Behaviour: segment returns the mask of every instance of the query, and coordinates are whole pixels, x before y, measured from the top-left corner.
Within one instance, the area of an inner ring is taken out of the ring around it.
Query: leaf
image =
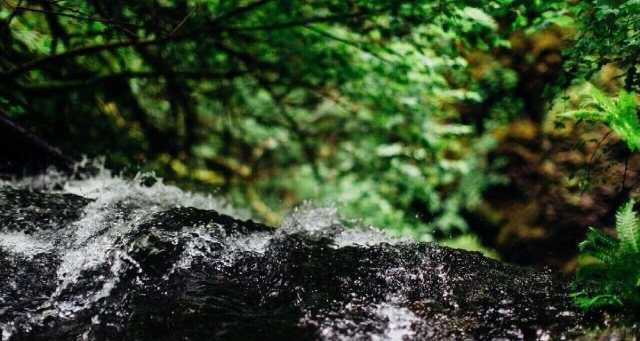
[[[586,240],[579,244],[580,253],[579,257],[580,263],[573,285],[575,291],[571,294],[576,305],[586,310],[609,306],[620,306],[626,308],[634,308],[640,306],[640,296],[638,290],[640,275],[640,222],[637,213],[633,211],[634,201],[630,200],[619,208],[616,215],[616,229],[618,233],[618,241],[593,228],[589,230]]]
[[[376,154],[381,157],[389,157],[398,155],[402,154],[403,145],[396,143],[394,144],[386,145],[382,145],[376,148]]]
[[[579,248],[581,252],[580,257],[590,256],[604,263],[610,262],[614,257],[618,247],[618,242],[601,231],[593,228],[590,228],[587,234],[587,239],[579,244]]]
[[[599,111],[595,110],[589,110],[579,109],[558,114],[559,117],[573,117],[581,119],[583,119],[604,120],[605,117],[603,113]]]
[[[587,92],[588,97],[582,103],[583,109],[574,110],[562,113],[557,116],[562,117],[574,117],[574,118],[600,121],[608,125],[627,145],[631,151],[640,150],[640,121],[638,117],[636,99],[636,95],[622,90],[617,98],[611,98],[595,87],[590,86]]]
[[[618,133],[621,137],[629,146],[632,151],[640,149],[640,122],[638,119],[636,105],[636,98],[635,94],[629,93],[623,90],[620,94],[615,107],[615,112],[614,119],[611,123],[611,128]]]
[[[550,21],[560,27],[574,27],[575,25],[575,21],[572,17],[565,15],[559,15],[561,16],[556,16],[548,19]]]
[[[480,9],[473,7],[468,7],[463,10],[463,14],[469,18],[474,20],[481,25],[488,27],[492,29],[497,29],[497,24],[493,18]]]
[[[640,222],[636,213],[633,211],[634,201],[630,200],[617,211],[616,218],[616,228],[621,245],[622,251],[626,253],[636,253],[640,252]]]

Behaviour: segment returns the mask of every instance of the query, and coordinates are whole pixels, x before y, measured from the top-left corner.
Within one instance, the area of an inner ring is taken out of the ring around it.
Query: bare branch
[[[356,12],[358,13],[337,14],[339,15],[323,16],[313,17],[281,23],[258,26],[224,26],[218,28],[227,31],[250,31],[273,30],[285,29],[302,26],[315,23],[338,22],[344,20],[356,18],[371,14],[367,12]]]
[[[223,20],[240,15],[247,12],[258,8],[274,0],[259,0],[244,6],[239,7],[222,14],[214,19],[213,22],[218,22]]]
[[[174,36],[169,36],[153,39],[129,40],[124,41],[112,42],[100,45],[90,46],[69,50],[60,54],[50,55],[35,59],[13,68],[2,74],[3,77],[8,78],[14,77],[19,74],[42,65],[71,57],[96,53],[106,50],[113,50],[121,47],[138,46],[146,46],[162,44],[172,41],[176,41],[187,37],[184,35],[176,35]]]
[[[193,9],[189,11],[189,12],[174,28],[170,33],[169,36],[172,36],[185,24],[188,19],[193,13],[195,10],[195,6]]]
[[[337,36],[325,31],[310,25],[311,26],[304,26],[304,28],[309,30],[315,33],[325,37],[353,47],[360,50],[370,54],[377,59],[388,64],[393,64],[393,62],[381,56],[367,46],[363,44],[356,42],[351,41]]]
[[[68,80],[59,82],[49,82],[45,84],[25,85],[21,84],[17,85],[26,91],[32,92],[42,92],[44,93],[52,91],[71,90],[85,87],[92,84],[109,84],[114,81],[122,79],[151,78],[163,77],[167,73],[180,77],[192,79],[231,79],[243,75],[245,72],[233,70],[224,72],[205,70],[190,70],[188,71],[170,71],[166,72],[150,71],[137,71],[123,72],[97,76],[85,79]]]
[[[66,12],[53,11],[37,8],[30,7],[20,6],[20,4],[14,6],[9,3],[5,1],[13,10],[18,12],[21,11],[38,13],[49,14],[60,16],[68,17],[76,19],[91,21],[107,23],[137,27],[143,27],[140,25],[131,23],[117,20],[113,19],[106,19],[89,15],[84,15],[65,13]]]

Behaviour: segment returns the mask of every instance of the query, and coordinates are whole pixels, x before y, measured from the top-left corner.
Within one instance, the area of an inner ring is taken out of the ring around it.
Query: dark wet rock
[[[318,227],[315,221],[302,219],[278,231],[257,223],[240,221],[211,210],[130,203],[125,195],[106,203],[68,194],[57,194],[0,187],[0,227],[0,270],[6,280],[0,281],[0,327],[5,339],[227,339],[231,340],[284,339],[525,339],[570,336],[581,328],[584,317],[572,307],[565,281],[551,272],[506,265],[476,253],[440,247],[432,243],[412,243],[373,238],[365,233],[348,234],[335,220]]]
[[[79,218],[82,213],[82,208],[92,200],[71,194],[53,194],[25,189],[18,189],[6,186],[0,192],[0,231],[4,230],[15,231],[21,231],[27,234],[31,233],[36,230],[54,229],[59,228],[61,224],[67,223]]]
[[[4,277],[0,282],[0,322],[12,321],[25,322],[24,318],[31,314],[34,314],[39,306],[45,302],[54,291],[56,287],[55,277],[56,267],[58,261],[55,256],[43,254],[38,255],[30,259],[9,254],[0,249],[0,273]]]

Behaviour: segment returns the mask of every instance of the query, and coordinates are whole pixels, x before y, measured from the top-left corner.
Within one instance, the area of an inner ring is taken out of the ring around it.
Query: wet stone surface
[[[332,208],[294,211],[279,230],[217,213],[226,209],[208,198],[198,198],[162,184],[147,187],[123,180],[108,179],[97,186],[94,179],[84,180],[54,190],[26,184],[0,186],[0,326],[3,340],[50,339],[327,339],[397,340],[432,339],[547,339],[574,335],[581,327],[583,317],[572,308],[566,283],[553,273],[505,265],[475,253],[440,247],[432,243],[414,243],[391,238],[377,231],[349,230],[343,227]]]

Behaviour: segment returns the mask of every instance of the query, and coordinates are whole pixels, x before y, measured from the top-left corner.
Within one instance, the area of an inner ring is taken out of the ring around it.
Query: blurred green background
[[[619,139],[602,124],[578,124],[557,120],[555,114],[578,106],[586,81],[614,95],[622,86],[636,90],[635,67],[638,56],[638,4],[633,1],[479,1],[311,0],[197,1],[1,0],[0,5],[0,110],[75,158],[105,156],[108,168],[128,174],[152,170],[167,181],[191,190],[212,191],[230,198],[235,206],[251,210],[257,219],[277,227],[290,209],[308,200],[319,206],[336,202],[344,216],[423,241],[436,239],[457,247],[484,250],[515,263],[548,265],[572,271],[578,244],[589,225],[610,225],[616,208],[635,189],[637,157],[625,153]]]

